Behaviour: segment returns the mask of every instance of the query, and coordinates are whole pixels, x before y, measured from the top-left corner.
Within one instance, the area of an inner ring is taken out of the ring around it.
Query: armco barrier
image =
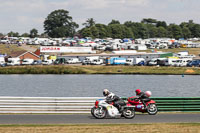
[[[0,97],[0,113],[90,113],[90,110],[92,106],[93,106],[96,99],[102,99],[102,97]],[[200,112],[200,98],[151,98],[156,101],[158,108],[159,111],[162,112],[166,111],[168,112],[172,111],[191,112]]]
[[[191,112],[200,112],[200,97],[196,98],[188,97],[172,97],[164,98],[161,97],[157,98],[153,98],[151,99],[155,100],[158,107],[158,111],[164,112],[165,111],[169,112],[170,111],[174,111]]]

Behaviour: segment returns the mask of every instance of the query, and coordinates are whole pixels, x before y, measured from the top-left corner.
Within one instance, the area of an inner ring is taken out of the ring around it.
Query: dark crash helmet
[[[108,96],[109,92],[110,93],[108,89],[104,89],[103,91],[103,95],[106,96]]]

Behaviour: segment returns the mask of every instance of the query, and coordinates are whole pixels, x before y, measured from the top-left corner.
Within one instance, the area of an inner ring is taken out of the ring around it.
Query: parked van
[[[148,61],[147,65],[152,66],[158,65],[157,64],[157,58],[155,58],[151,59],[150,61]]]
[[[143,58],[134,58],[136,59],[132,58],[127,58],[126,61],[125,65],[142,65],[141,63],[142,61],[144,65],[145,59]]]
[[[25,59],[22,61],[22,65],[32,65],[34,63],[34,59]]]
[[[7,66],[8,65],[9,66],[20,65],[20,58],[8,58]]]
[[[91,65],[102,65],[104,63],[103,60],[104,59],[94,59],[91,63]]]
[[[97,60],[101,57],[97,56],[90,56],[92,57],[87,57],[83,60],[82,64],[84,65],[88,65],[92,63],[90,62],[93,62],[93,60]]]
[[[82,62],[78,59],[80,58],[71,58],[67,60],[66,63],[69,64],[75,64],[80,63]]]

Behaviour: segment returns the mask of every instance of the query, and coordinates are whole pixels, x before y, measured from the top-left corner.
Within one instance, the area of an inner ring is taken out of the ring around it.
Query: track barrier
[[[94,103],[96,99],[102,99],[102,97],[0,97],[0,113],[54,113],[85,113],[90,113],[90,109],[94,106]],[[180,98],[176,97],[172,98],[173,97],[168,98],[154,97],[151,99],[155,100],[158,107],[158,111],[161,112],[200,112],[200,97],[198,98],[189,98],[191,97]],[[126,100],[126,98],[123,99]]]

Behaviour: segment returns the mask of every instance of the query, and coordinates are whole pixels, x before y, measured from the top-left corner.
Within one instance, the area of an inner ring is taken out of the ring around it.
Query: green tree
[[[168,27],[168,37],[169,37],[173,38],[178,39],[183,37],[182,32],[182,31],[181,27],[175,24],[170,24]]]
[[[165,28],[167,28],[167,23],[164,21],[157,21],[156,26],[156,27],[160,27],[161,26]]]
[[[166,37],[167,35],[167,31],[164,27],[160,26],[159,26],[157,30],[157,37]]]
[[[92,34],[93,39],[94,38],[99,38],[99,31],[95,26],[91,26],[93,27],[90,27],[90,30]]]
[[[50,13],[47,17],[44,22],[44,27],[45,33],[49,34],[47,35],[54,38],[65,37],[71,36],[72,37],[75,33],[76,28],[80,27],[76,23],[72,21],[72,17],[70,15],[69,17],[69,12],[67,10],[59,9],[60,10],[56,10]]]
[[[157,27],[150,25],[152,26],[147,26],[148,30],[148,38],[153,38],[157,36],[158,32]]]
[[[31,36],[27,33],[24,33],[20,36],[23,37],[28,37]]]
[[[114,20],[114,18],[108,25],[115,24],[119,24],[121,23],[117,20]]]
[[[94,26],[96,22],[95,21],[93,18],[88,18],[85,23],[83,23],[84,26],[88,28]]]
[[[38,30],[34,28],[31,30],[30,31],[30,37],[33,38],[37,37],[38,35]]]
[[[81,29],[82,30],[78,33],[80,33],[82,37],[92,37],[93,36],[91,32],[90,28],[85,28]]]
[[[97,24],[95,25],[98,30],[99,34],[99,38],[104,38],[109,36],[109,34],[107,29],[108,29],[106,25],[102,24]]]
[[[183,37],[186,39],[191,37],[191,32],[188,27],[183,27],[182,29]]]
[[[0,37],[4,36],[3,33],[0,33]]]
[[[111,36],[110,37],[114,38],[118,38],[122,39],[123,37],[123,30],[121,25],[119,24],[110,24],[112,25],[108,25],[109,31]]]
[[[14,32],[12,31],[7,34],[9,37],[19,37],[20,36],[18,32]]]
[[[192,28],[190,29],[193,37],[200,37],[200,24],[194,24]]]
[[[50,37],[45,33],[41,33],[41,35],[39,35],[39,37],[46,38]]]
[[[148,24],[154,24],[154,26],[157,22],[157,20],[156,19],[148,18],[144,18],[141,22],[141,23]]]

